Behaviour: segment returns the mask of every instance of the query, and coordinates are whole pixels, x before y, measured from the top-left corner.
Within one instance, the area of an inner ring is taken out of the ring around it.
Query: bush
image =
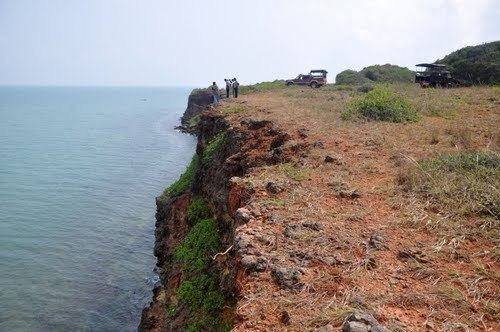
[[[192,216],[195,223],[188,233],[185,239],[177,249],[174,256],[182,263],[183,269],[183,281],[178,288],[177,292],[180,302],[188,307],[190,311],[190,324],[187,330],[196,331],[204,330],[225,331],[230,331],[230,323],[222,318],[220,313],[229,297],[220,290],[219,285],[219,274],[215,267],[210,264],[212,260],[211,256],[220,250],[220,239],[216,221],[214,218],[198,219],[207,212],[204,207],[198,208],[206,204],[204,202],[189,205],[192,212],[196,211]]]
[[[358,93],[359,92],[366,93],[372,91],[374,87],[374,85],[369,83],[365,83],[357,88]]]
[[[349,69],[343,71],[336,75],[335,82],[336,84],[341,85],[354,85],[363,84],[367,82],[368,80],[357,72],[358,71],[350,70]]]
[[[435,205],[439,205],[448,212],[457,215],[468,215],[472,214],[487,215],[500,219],[500,154],[491,152],[470,152],[459,154],[439,157],[419,162],[417,166],[413,171],[400,175],[398,181],[405,191],[412,191],[421,195]]]
[[[204,200],[205,199],[199,198],[193,198],[190,203],[187,213],[187,218],[191,225],[193,225],[200,220],[208,219],[208,218],[212,217],[212,213],[210,209]]]
[[[176,249],[176,257],[182,264],[183,262],[184,270],[190,275],[195,275],[207,268],[207,266],[210,260],[210,256],[220,249],[219,237],[216,220],[212,218],[199,221],[193,226],[180,246]]]
[[[342,119],[346,120],[354,118],[362,118],[379,121],[398,122],[396,123],[417,121],[419,119],[419,115],[416,111],[411,103],[402,97],[394,93],[385,86],[378,85],[365,95],[355,100],[349,104],[347,110],[342,113]]]
[[[411,83],[414,79],[414,72],[405,67],[401,67],[396,65],[387,64],[383,65],[374,65],[363,68],[362,70],[358,72],[353,70],[345,70],[336,75],[336,84],[361,85],[369,83]]]
[[[386,64],[382,65],[374,65],[363,68],[360,72],[360,75],[368,79],[373,82],[382,83],[410,83],[414,81],[414,72],[405,67],[401,67],[396,65]]]
[[[175,196],[183,193],[189,189],[199,168],[199,157],[195,154],[192,159],[190,163],[184,172],[179,178],[178,180],[171,184],[168,188],[164,190],[163,195]]]
[[[203,153],[203,163],[206,165],[211,161],[214,155],[221,145],[224,143],[225,139],[225,133],[221,133],[212,139],[212,140],[206,147]]]
[[[452,76],[467,83],[478,84],[500,84],[500,41],[496,41],[475,46],[471,46],[465,47],[453,52],[446,56],[441,60],[436,61],[437,63],[441,63],[449,66]]]

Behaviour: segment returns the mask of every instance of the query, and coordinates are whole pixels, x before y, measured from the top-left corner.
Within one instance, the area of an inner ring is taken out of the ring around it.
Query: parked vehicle
[[[318,88],[327,83],[327,71],[322,69],[317,70],[311,70],[308,75],[300,74],[294,79],[286,80],[286,85],[290,86],[295,84],[298,85],[307,85],[313,88]]]
[[[453,78],[452,77],[450,72],[445,65],[441,64],[431,64],[423,63],[416,65],[415,82],[420,84],[421,87],[451,87],[460,86],[461,82]]]

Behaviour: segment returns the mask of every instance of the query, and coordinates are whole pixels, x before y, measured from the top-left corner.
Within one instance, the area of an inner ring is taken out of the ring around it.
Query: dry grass
[[[312,147],[306,154],[294,156],[292,163],[253,169],[251,175],[254,193],[251,202],[261,205],[263,215],[254,226],[245,226],[261,233],[276,234],[277,245],[273,250],[255,245],[261,254],[275,266],[300,266],[304,271],[304,290],[297,292],[279,289],[267,272],[246,275],[242,282],[242,297],[239,302],[242,323],[237,323],[235,331],[285,330],[292,331],[308,331],[329,324],[339,327],[347,314],[358,307],[351,299],[354,293],[362,293],[368,307],[384,324],[412,331],[421,330],[427,323],[442,331],[498,329],[500,303],[499,268],[500,257],[498,220],[490,212],[498,187],[498,167],[490,173],[475,170],[462,173],[439,168],[423,168],[435,178],[431,182],[421,168],[422,162],[443,156],[471,154],[477,151],[500,152],[499,132],[500,104],[497,89],[486,87],[447,89],[424,89],[411,85],[390,87],[411,102],[422,119],[416,123],[359,122],[341,121],[341,114],[350,102],[364,93],[330,85],[320,89],[288,88],[242,96],[247,112],[227,114],[231,122],[236,125],[246,118],[268,119],[291,135],[293,140],[306,143]],[[282,235],[287,223],[299,223],[304,220],[319,221],[325,226],[320,232],[305,230],[295,239]],[[402,248],[416,248],[425,253],[429,262],[405,261],[397,258]],[[346,183],[359,190],[360,198],[339,197],[330,184],[334,181]],[[418,181],[404,192],[397,182],[398,174],[418,174]],[[265,188],[267,181],[286,183],[284,192],[270,195]],[[372,233],[380,234],[385,240],[383,249],[377,250],[367,244]],[[324,163],[325,155],[341,156],[342,164]],[[309,252],[310,259],[291,258],[290,252]],[[287,326],[279,318],[284,309],[291,317]],[[301,138],[297,133],[300,128],[307,128],[307,137]],[[323,260],[335,256],[337,263],[334,267]]]

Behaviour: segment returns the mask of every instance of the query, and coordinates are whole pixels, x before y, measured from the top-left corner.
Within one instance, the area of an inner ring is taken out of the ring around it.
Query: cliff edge
[[[498,329],[499,271],[497,242],[499,231],[500,203],[495,192],[500,185],[499,131],[496,124],[500,114],[500,99],[496,88],[482,87],[430,90],[408,85],[386,87],[406,101],[418,115],[413,121],[400,123],[361,119],[347,120],[341,115],[379,92],[365,94],[356,90],[326,86],[320,89],[285,87],[262,91],[256,89],[236,100],[225,100],[217,107],[204,107],[194,129],[198,138],[196,153],[186,171],[157,200],[155,254],[162,284],[155,289],[153,302],[143,313],[139,331],[386,331],[494,330]]]

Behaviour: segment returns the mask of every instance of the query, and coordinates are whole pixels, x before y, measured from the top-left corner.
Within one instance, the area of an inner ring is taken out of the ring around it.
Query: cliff
[[[198,143],[192,163],[179,180],[184,181],[188,173],[192,173],[186,189],[178,190],[178,182],[169,187],[156,201],[157,209],[154,253],[157,258],[161,284],[154,289],[153,302],[144,310],[139,328],[140,331],[229,330],[234,319],[234,304],[239,292],[237,282],[240,275],[245,273],[239,260],[251,245],[236,237],[238,227],[252,219],[252,213],[243,207],[248,203],[252,192],[251,185],[240,178],[251,168],[286,161],[289,152],[281,148],[288,136],[267,121],[249,120],[235,126],[228,123],[224,117],[209,109],[205,98],[199,94],[192,94],[182,121],[187,122],[194,117],[199,117],[197,128]],[[210,239],[205,238],[213,221],[215,231]],[[203,234],[200,233],[199,225],[204,225]],[[204,278],[210,281],[199,283]]]
[[[188,133],[195,134],[196,132],[197,125],[201,117],[201,113],[209,108],[213,101],[213,97],[211,93],[208,89],[196,89],[191,92],[188,98],[188,102],[187,107],[181,119],[181,125],[177,128],[181,130]]]
[[[143,313],[139,331],[336,331],[395,331],[446,330],[457,327],[468,330],[497,330],[496,308],[499,302],[497,237],[498,231],[499,144],[497,120],[500,115],[498,89],[485,87],[428,90],[405,84],[386,87],[412,104],[419,116],[418,121],[402,123],[347,120],[341,115],[366,93],[326,86],[320,89],[260,85],[237,99],[225,100],[217,108],[206,105],[191,115],[199,120],[194,128],[198,141],[195,155],[184,173],[157,200],[155,252],[161,283],[154,291],[153,302]]]

